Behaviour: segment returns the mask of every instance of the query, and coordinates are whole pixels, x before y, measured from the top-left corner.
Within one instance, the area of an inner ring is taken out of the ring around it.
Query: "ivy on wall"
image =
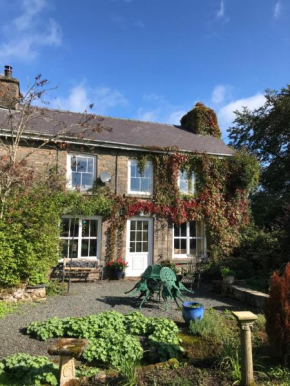
[[[160,218],[166,219],[169,223],[178,225],[186,221],[202,220],[206,223],[208,236],[208,250],[212,260],[219,260],[229,255],[234,247],[239,244],[241,228],[249,223],[248,194],[257,186],[259,175],[259,166],[255,158],[243,151],[237,152],[234,156],[221,158],[204,154],[197,154],[185,155],[165,148],[163,153],[155,153],[149,149],[139,159],[139,171],[143,171],[147,161],[152,161],[154,172],[154,193],[152,199],[142,200],[135,198],[115,197],[107,238],[107,258],[113,258],[116,252],[117,232],[122,241],[122,236],[126,220],[142,212],[148,215],[154,215]],[[180,170],[186,170],[190,175],[194,173],[196,182],[194,195],[181,195],[178,186],[178,174]],[[122,243],[119,243],[118,255],[122,250]]]
[[[158,153],[149,148],[139,159],[139,168],[142,170],[149,159],[153,164],[154,172],[154,193],[152,197],[144,200],[135,198],[115,196],[103,187],[88,195],[66,191],[64,181],[59,180],[59,176],[51,174],[49,178],[40,179],[27,187],[17,187],[11,193],[6,203],[3,217],[0,221],[0,286],[11,286],[26,282],[33,284],[45,282],[50,268],[56,265],[60,256],[59,245],[59,218],[65,214],[80,216],[100,215],[109,222],[106,241],[106,259],[122,256],[126,220],[143,212],[147,215],[155,215],[158,220],[178,225],[186,221],[202,220],[206,223],[208,236],[208,250],[212,260],[219,260],[229,255],[231,251],[239,242],[241,228],[247,224],[249,219],[248,206],[248,195],[257,185],[259,174],[259,167],[256,160],[243,151],[236,153],[233,157],[221,158],[204,154],[182,154],[171,148]],[[194,173],[196,183],[194,195],[181,195],[177,183],[179,170],[186,170],[189,174]]]
[[[194,107],[194,108],[187,113],[182,117],[180,122],[182,126],[190,129],[196,134],[207,135],[211,135],[220,138],[221,136],[221,132],[219,127],[217,118],[216,114],[214,110],[209,108],[199,101]]]

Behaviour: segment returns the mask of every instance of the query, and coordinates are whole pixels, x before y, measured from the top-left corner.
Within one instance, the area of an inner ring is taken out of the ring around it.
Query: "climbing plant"
[[[255,159],[243,150],[230,157],[224,158],[203,154],[194,154],[188,155],[179,153],[176,149],[165,149],[158,153],[150,149],[139,158],[139,171],[143,172],[147,161],[152,161],[154,172],[154,194],[151,200],[142,200],[135,198],[115,197],[108,230],[107,249],[107,255],[110,259],[114,256],[118,233],[121,240],[126,220],[142,212],[149,215],[155,215],[159,218],[165,218],[172,224],[179,225],[184,222],[202,220],[207,224],[208,242],[208,249],[213,260],[219,260],[229,255],[234,246],[238,245],[240,237],[240,232],[243,226],[247,225],[249,220],[248,195],[257,185],[259,176],[259,165]],[[195,173],[195,191],[193,195],[181,195],[177,183],[179,170],[185,170],[190,174]]]
[[[198,102],[194,107],[194,108],[187,113],[182,117],[180,122],[182,126],[190,129],[196,134],[207,135],[211,135],[220,138],[221,136],[221,132],[219,127],[217,118],[216,114],[214,110],[209,108],[202,103]]]

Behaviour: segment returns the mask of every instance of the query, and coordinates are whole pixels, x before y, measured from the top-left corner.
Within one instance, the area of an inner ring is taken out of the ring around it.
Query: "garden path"
[[[123,293],[132,288],[136,282],[130,281],[105,281],[102,283],[72,283],[70,293],[65,295],[48,297],[46,302],[38,304],[25,304],[20,307],[17,312],[9,315],[4,319],[0,321],[0,358],[20,352],[29,353],[32,355],[47,355],[47,349],[50,345],[52,340],[41,342],[31,338],[23,333],[30,322],[35,321],[42,321],[55,316],[62,318],[72,316],[76,317],[111,310],[127,313],[134,310],[138,310],[139,303],[135,298],[131,298]],[[210,292],[210,288],[203,284],[200,289],[195,289],[195,295],[187,297],[192,298],[196,301],[204,304],[206,309],[211,308],[222,311],[226,309],[231,310],[249,310],[249,307],[233,300],[219,297]],[[141,311],[145,316],[151,316],[166,317],[178,321],[183,321],[181,311],[177,310],[173,302],[171,302],[168,311],[165,311],[164,304],[156,301],[145,304]]]

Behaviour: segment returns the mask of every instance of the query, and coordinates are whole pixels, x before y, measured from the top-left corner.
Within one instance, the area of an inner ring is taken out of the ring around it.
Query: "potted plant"
[[[233,284],[234,282],[234,278],[235,272],[231,269],[228,267],[221,267],[220,270],[221,275],[225,284]]]
[[[113,270],[114,276],[117,280],[119,280],[123,277],[125,269],[128,267],[128,262],[121,258],[116,259],[118,260],[112,260],[107,263],[107,267],[111,268]]]
[[[182,315],[185,322],[188,326],[190,323],[190,321],[194,321],[202,319],[204,314],[204,307],[202,304],[195,302],[183,302],[182,305]]]

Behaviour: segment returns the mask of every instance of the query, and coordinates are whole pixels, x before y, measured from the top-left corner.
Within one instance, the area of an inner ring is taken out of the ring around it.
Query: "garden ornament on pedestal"
[[[251,332],[255,320],[257,320],[257,316],[251,312],[247,311],[243,311],[239,312],[233,312],[233,314],[237,320],[240,330],[240,334],[242,354],[241,359],[242,383],[243,386],[249,386],[253,385],[254,381],[253,372],[253,360],[252,353]]]
[[[75,369],[74,358],[80,358],[83,352],[87,346],[89,341],[85,339],[63,338],[58,340],[53,345],[49,347],[48,352],[51,355],[60,355],[59,374],[59,386],[76,386],[79,384],[77,379],[75,375]]]

